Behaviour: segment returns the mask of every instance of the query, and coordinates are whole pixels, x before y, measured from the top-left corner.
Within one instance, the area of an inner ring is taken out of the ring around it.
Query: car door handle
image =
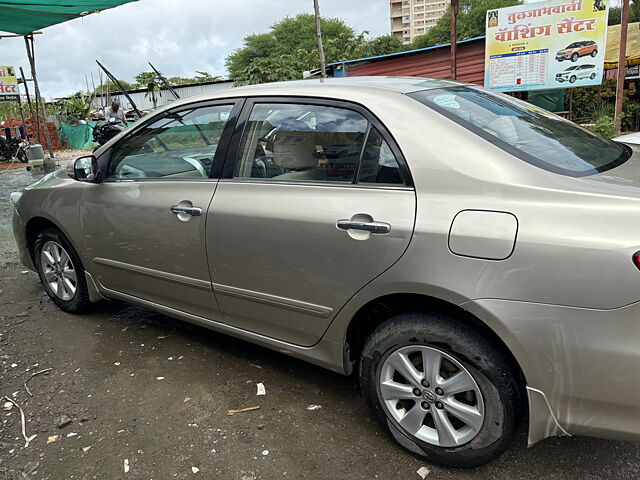
[[[203,214],[203,210],[198,207],[190,207],[179,205],[175,205],[170,208],[171,213],[178,215],[183,214],[194,216],[200,216]]]
[[[338,220],[336,224],[337,228],[344,230],[360,230],[369,232],[373,234],[386,234],[390,233],[391,229],[391,225],[381,222],[362,222],[347,220]]]

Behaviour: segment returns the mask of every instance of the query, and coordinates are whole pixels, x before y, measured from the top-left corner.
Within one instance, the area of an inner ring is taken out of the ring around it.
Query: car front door
[[[84,252],[91,271],[102,286],[112,292],[123,294],[197,315],[207,317],[216,316],[218,311],[207,266],[205,229],[207,210],[217,186],[216,171],[222,164],[240,106],[238,101],[227,101],[178,107],[151,119],[117,144],[107,153],[109,159],[98,159],[107,171],[103,181],[86,189],[79,207],[84,239]]]
[[[238,123],[244,127],[236,132],[237,151],[228,155],[236,160],[219,184],[209,212],[207,227],[207,248],[214,288],[225,322],[243,329],[299,345],[311,345],[317,342],[341,307],[360,289],[395,263],[407,248],[413,231],[415,211],[415,194],[401,153],[392,138],[378,121],[361,107],[339,102],[279,98],[248,101]]]

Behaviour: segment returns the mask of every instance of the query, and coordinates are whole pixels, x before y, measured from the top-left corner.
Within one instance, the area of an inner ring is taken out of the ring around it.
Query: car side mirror
[[[74,162],[74,178],[79,181],[92,182],[97,178],[97,174],[98,170],[97,165],[97,158],[93,155],[89,155],[77,158]]]

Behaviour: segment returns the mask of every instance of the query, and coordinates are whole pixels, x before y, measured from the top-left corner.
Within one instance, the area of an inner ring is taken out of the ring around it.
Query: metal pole
[[[24,37],[27,48],[27,52],[31,70],[32,77],[34,84],[36,99],[36,115],[39,116],[40,107],[39,107],[42,101],[36,72],[35,54],[32,35],[28,35]],[[44,124],[43,127],[46,146],[50,155],[50,158],[54,158],[51,142],[51,139],[48,131],[45,113],[43,108],[43,120]],[[39,127],[39,121],[38,123],[38,129]]]
[[[621,15],[620,40],[620,47],[618,65],[617,85],[616,90],[615,115],[615,129],[618,134],[621,133],[621,117],[623,105],[624,91],[624,82],[626,74],[626,56],[627,34],[628,24],[629,4],[629,0],[623,0]]]
[[[166,89],[168,89],[175,99],[180,99],[180,98],[179,94],[175,91],[168,80],[163,76],[161,72],[156,69],[154,65],[149,62],[148,62],[151,67],[162,82],[164,85]]]
[[[320,65],[322,79],[327,77],[326,72],[325,58],[321,30],[321,20],[319,8],[319,4],[318,0],[314,0],[314,5],[316,24],[316,30],[317,44],[320,60]]]
[[[459,4],[458,0],[451,0],[451,15],[450,32],[451,54],[451,79],[456,80],[457,76],[457,24],[458,4]]]
[[[110,80],[113,81],[127,99],[134,110],[141,119],[143,115],[137,107],[135,103],[126,90],[115,76],[112,75],[100,62],[96,60],[96,62]]]

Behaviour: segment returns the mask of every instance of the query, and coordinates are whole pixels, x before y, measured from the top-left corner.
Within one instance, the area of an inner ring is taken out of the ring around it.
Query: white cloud
[[[36,35],[37,70],[43,94],[46,98],[63,96],[85,87],[85,75],[90,76],[93,71],[94,80],[98,83],[96,59],[100,60],[119,78],[131,81],[135,74],[149,69],[148,60],[168,76],[192,76],[196,70],[205,71],[218,75],[225,75],[224,59],[235,49],[241,46],[243,37],[248,34],[267,31],[270,25],[284,16],[313,11],[313,0],[141,0],[118,8],[44,29],[42,35]],[[322,16],[343,18],[346,23],[358,31],[368,30],[372,36],[389,34],[388,0],[319,0]],[[28,64],[22,38],[1,40],[0,64],[23,66],[28,77]]]

